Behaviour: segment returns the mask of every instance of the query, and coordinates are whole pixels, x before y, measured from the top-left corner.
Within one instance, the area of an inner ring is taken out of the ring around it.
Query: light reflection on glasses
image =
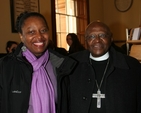
[[[104,38],[108,37],[108,35],[103,33],[101,33],[97,35],[95,34],[90,35],[85,38],[90,41],[95,39],[96,38],[104,39]]]

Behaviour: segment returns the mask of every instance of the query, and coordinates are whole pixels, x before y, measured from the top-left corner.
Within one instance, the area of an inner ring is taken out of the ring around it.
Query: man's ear
[[[19,33],[19,35],[22,43],[23,42],[24,44],[24,39],[21,33]]]

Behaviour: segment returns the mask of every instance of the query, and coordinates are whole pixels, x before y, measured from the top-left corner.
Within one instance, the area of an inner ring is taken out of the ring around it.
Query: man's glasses
[[[104,38],[108,37],[108,35],[103,33],[101,33],[97,35],[95,34],[90,35],[85,38],[90,41],[95,39],[96,38],[104,39]]]

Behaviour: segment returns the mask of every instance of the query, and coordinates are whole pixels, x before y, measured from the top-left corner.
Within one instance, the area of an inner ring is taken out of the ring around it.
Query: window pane
[[[57,46],[60,47],[61,47],[60,43],[61,45],[60,41],[61,43],[61,38],[60,33],[57,33]]]
[[[61,13],[66,14],[66,0],[55,0],[55,5],[56,11],[57,13]]]
[[[60,47],[64,47],[67,51],[69,47],[67,44],[66,39],[67,33],[57,33],[57,46]]]
[[[67,16],[63,15],[60,15],[60,24],[61,32],[67,32],[68,31],[67,27],[68,29],[67,24]]]
[[[76,25],[76,17],[69,16],[68,24],[69,26],[69,31],[67,32],[72,33],[76,33],[77,32],[76,27],[77,23]]]
[[[75,15],[75,10],[74,5],[75,7],[74,0],[66,0],[67,2],[67,14],[70,15]]]
[[[61,32],[60,29],[60,21],[59,14],[56,14],[56,30],[57,32]]]
[[[61,36],[61,47],[63,47],[67,50],[68,50],[68,46],[66,40],[66,36],[67,34],[66,33],[62,33]]]

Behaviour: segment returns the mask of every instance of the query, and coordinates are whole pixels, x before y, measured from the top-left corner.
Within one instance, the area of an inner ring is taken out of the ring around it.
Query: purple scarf
[[[55,96],[53,86],[50,79],[48,74],[45,68],[47,64],[49,61],[49,54],[47,50],[40,58],[37,59],[27,48],[27,50],[23,52],[23,56],[25,56],[28,61],[32,64],[33,68],[33,75],[32,79],[31,90],[29,106],[28,113],[56,113],[55,108]]]

